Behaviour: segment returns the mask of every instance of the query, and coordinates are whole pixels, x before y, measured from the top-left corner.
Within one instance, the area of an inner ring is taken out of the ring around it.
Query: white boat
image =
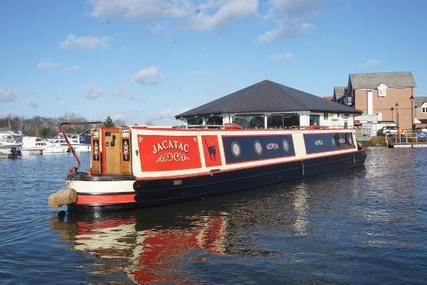
[[[22,133],[20,132],[15,132],[7,128],[1,128],[0,131],[0,157],[3,158],[20,158],[22,155],[21,151],[22,143]]]
[[[34,155],[43,154],[43,151],[47,145],[47,141],[41,138],[37,137],[28,136],[24,136],[22,142],[23,142],[21,151],[23,155]]]
[[[68,138],[71,144],[76,152],[90,152],[91,150],[91,141],[90,136],[85,133],[80,133],[82,134],[77,134],[67,135]]]
[[[46,153],[66,153],[68,149],[67,143],[66,142],[64,138],[58,135],[57,137],[52,139],[48,139],[46,142],[46,146],[44,148],[43,152]]]
[[[43,150],[43,153],[64,153],[69,152],[69,148],[65,139],[63,135],[61,134],[56,137],[52,139],[46,140],[46,145]],[[86,138],[84,133],[80,134],[67,134],[67,137],[70,143],[76,152],[88,152],[91,150],[90,137],[87,139]],[[86,139],[88,142],[86,144]]]

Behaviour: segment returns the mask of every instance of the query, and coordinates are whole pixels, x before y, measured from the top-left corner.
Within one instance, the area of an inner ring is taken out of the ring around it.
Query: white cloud
[[[314,26],[308,19],[319,14],[322,0],[208,0],[204,1],[198,0],[88,0],[91,7],[91,16],[98,18],[136,18],[149,23],[153,33],[177,26],[200,31],[208,31],[245,17],[253,15],[261,15],[263,19],[272,24],[271,28],[266,32],[260,35],[258,39],[261,44],[294,37],[311,30]]]
[[[143,85],[148,84],[156,84],[161,80],[162,76],[157,66],[153,65],[152,66],[145,68],[142,69],[137,72],[133,75],[133,81],[134,81]]]
[[[306,21],[307,19],[319,14],[320,0],[269,0],[270,9],[265,18],[275,23],[275,27],[268,31],[258,36],[258,41],[262,44],[269,43],[274,41],[290,39],[311,30],[316,26]]]
[[[71,73],[77,73],[81,71],[81,68],[78,66],[70,66],[66,68],[67,71]]]
[[[18,97],[14,94],[9,90],[0,90],[0,102],[11,102],[13,101]]]
[[[222,25],[235,19],[257,13],[258,0],[230,0],[232,1],[218,2],[222,4],[215,8],[217,9],[212,9],[213,7],[209,7],[209,9],[199,10],[197,14],[190,17],[189,26],[190,28],[198,30],[210,30]],[[213,13],[209,11],[214,10]]]
[[[156,31],[161,30],[168,26],[164,21],[167,20],[173,20],[183,22],[187,28],[198,30],[210,30],[238,18],[257,13],[258,0],[230,0],[208,1],[182,0],[90,0],[89,2],[93,8],[92,14],[94,17],[115,18],[137,18],[148,21],[156,21],[161,23],[154,26]]]
[[[294,55],[293,53],[289,52],[284,52],[286,53],[282,53],[274,54],[270,56],[270,60],[277,62],[281,61],[285,61],[285,62],[293,60],[295,56]]]
[[[283,39],[287,39],[295,37],[305,32],[312,30],[315,26],[309,23],[295,21],[291,22],[288,22],[283,25],[280,25],[274,29],[266,32],[258,37],[258,41],[263,44]]]
[[[101,96],[102,94],[102,93],[99,87],[93,84],[89,84],[91,85],[87,85],[85,89],[85,97],[88,99],[92,100],[97,98]]]
[[[61,66],[60,64],[54,61],[50,60],[44,60],[39,62],[38,61],[37,67],[38,69],[43,70],[51,70],[60,68]]]
[[[134,18],[151,19],[160,17],[175,18],[182,18],[188,15],[194,7],[193,1],[185,0],[113,0],[89,0],[93,7],[92,15],[95,17],[103,17]]]
[[[312,16],[318,14],[320,4],[321,0],[271,0],[271,8],[276,11],[281,11],[279,12],[285,13],[289,16],[294,18],[299,17]]]
[[[182,125],[181,121],[175,119],[174,116],[178,114],[186,111],[190,109],[190,107],[183,107],[183,108],[160,110],[154,110],[150,113],[151,112],[141,112],[141,110],[127,110],[123,112],[112,114],[111,117],[114,120],[122,120],[131,125],[136,124],[145,124],[148,122],[157,125]]]
[[[60,48],[65,49],[76,47],[77,48],[89,49],[104,48],[108,46],[111,41],[111,37],[105,36],[76,36],[72,34],[69,34],[67,38],[63,41],[59,43]]]
[[[370,58],[372,59],[369,59],[365,62],[363,64],[359,65],[359,68],[370,68],[374,67],[378,65],[380,61],[379,60],[375,58]]]

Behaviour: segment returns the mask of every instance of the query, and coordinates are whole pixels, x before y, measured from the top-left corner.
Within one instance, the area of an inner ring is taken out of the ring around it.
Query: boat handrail
[[[259,130],[318,130],[337,129],[341,129],[354,130],[354,128],[344,128],[340,126],[319,126],[314,125],[310,126],[295,126],[276,128],[266,128],[268,129],[260,128],[246,128],[246,130],[256,129]],[[232,129],[244,129],[239,125],[235,123],[228,123],[230,124],[220,125],[204,125],[200,124],[196,125],[180,125],[174,126],[171,128],[178,129]]]
[[[75,174],[77,174],[78,170],[79,169],[81,164],[79,159],[75,151],[74,147],[73,147],[65,133],[64,127],[68,125],[84,125],[95,124],[99,124],[103,123],[101,121],[83,122],[76,122],[70,121],[68,122],[61,122],[59,127],[61,135],[62,134],[63,135],[68,147],[73,155],[73,157],[77,163],[77,166],[69,169],[69,175],[72,176]]]

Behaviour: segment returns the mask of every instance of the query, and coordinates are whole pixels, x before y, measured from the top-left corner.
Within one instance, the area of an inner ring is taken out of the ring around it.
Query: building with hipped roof
[[[255,84],[205,104],[175,116],[178,119],[182,120],[189,125],[222,125],[228,123],[236,123],[240,125],[244,128],[277,128],[308,127],[312,125],[331,127],[349,128],[353,127],[353,118],[361,112],[351,107],[325,100],[317,96],[268,80],[264,80]]]

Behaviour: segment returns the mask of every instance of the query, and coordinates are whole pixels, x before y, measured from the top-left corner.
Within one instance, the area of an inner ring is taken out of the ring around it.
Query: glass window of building
[[[267,127],[270,128],[282,128],[284,127],[283,120],[283,115],[268,115],[267,120]]]
[[[289,114],[284,114],[283,116],[284,128],[296,128],[300,126],[300,118],[298,114],[291,113]]]
[[[319,126],[320,124],[320,115],[310,115],[310,126],[314,125]]]
[[[192,117],[187,119],[187,124],[190,125],[202,125],[203,123],[203,119],[200,117]]]
[[[233,123],[235,123],[239,124],[242,128],[247,129],[256,129],[265,128],[264,121],[264,116],[260,115],[237,115],[233,116]]]
[[[222,116],[210,116],[205,118],[206,125],[223,125],[223,120]]]

